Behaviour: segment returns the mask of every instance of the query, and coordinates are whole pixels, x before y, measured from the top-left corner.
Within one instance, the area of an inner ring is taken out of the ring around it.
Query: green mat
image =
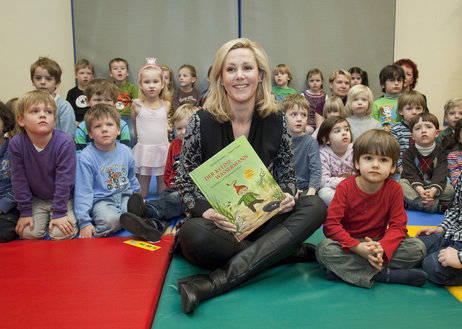
[[[444,288],[428,283],[422,288],[399,285],[376,284],[370,289],[359,288],[340,281],[327,281],[318,264],[291,264],[273,268],[255,277],[231,292],[201,303],[192,315],[184,315],[181,310],[181,299],[177,290],[176,279],[204,271],[192,266],[180,256],[175,256],[168,272],[152,328],[160,329],[201,328],[217,328],[221,329],[234,328],[363,328],[455,328],[459,326],[462,304]],[[319,229],[308,241],[317,243],[324,237]]]

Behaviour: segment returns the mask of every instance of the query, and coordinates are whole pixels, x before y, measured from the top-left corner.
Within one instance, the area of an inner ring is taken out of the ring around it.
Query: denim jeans
[[[168,226],[171,220],[177,217],[184,215],[185,211],[185,207],[181,200],[177,189],[173,187],[169,187],[161,192],[157,199],[153,200],[146,201],[146,205],[153,211],[153,216],[150,218],[157,222],[158,227],[162,231]]]
[[[427,255],[422,262],[422,267],[428,275],[429,280],[437,284],[444,285],[462,285],[462,269],[458,269],[450,267],[443,267],[438,260],[439,251],[448,247],[452,247],[459,251],[462,251],[462,242],[459,242],[445,239],[445,233],[436,233],[428,236],[420,236],[419,238],[425,245],[427,249]]]
[[[115,233],[121,229],[120,220],[120,215],[127,211],[127,205],[128,199],[131,193],[117,193],[102,199],[97,200],[93,205],[91,217],[92,217],[92,222],[95,227],[96,234],[94,235],[97,237],[101,237],[106,236],[111,233]]]

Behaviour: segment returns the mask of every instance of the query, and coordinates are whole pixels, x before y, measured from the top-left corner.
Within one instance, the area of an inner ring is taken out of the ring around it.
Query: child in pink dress
[[[155,64],[155,58],[147,58],[147,64],[140,69],[139,74],[140,99],[134,100],[132,107],[132,120],[135,124],[135,131],[137,138],[137,143],[132,151],[135,159],[135,171],[141,187],[141,193],[144,198],[148,195],[151,176],[156,176],[157,188],[158,195],[165,187],[163,177],[169,145],[168,140],[168,132],[167,113],[171,103],[162,100],[162,94],[165,86],[164,79],[164,74],[161,68]]]

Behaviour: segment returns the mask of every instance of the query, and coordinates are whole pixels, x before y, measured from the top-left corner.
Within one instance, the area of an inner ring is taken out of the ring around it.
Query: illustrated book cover
[[[277,214],[280,202],[284,199],[285,195],[250,144],[245,136],[241,136],[190,173],[192,179],[215,210],[229,219],[236,227],[235,237],[238,241],[242,240],[270,218]]]

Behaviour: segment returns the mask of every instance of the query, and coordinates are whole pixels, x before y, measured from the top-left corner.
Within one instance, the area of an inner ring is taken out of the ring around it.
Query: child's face
[[[399,113],[403,118],[404,123],[408,124],[411,118],[423,112],[423,106],[416,104],[406,104]]]
[[[175,128],[178,139],[183,140],[184,138],[185,133],[189,120],[185,119],[177,121],[176,120],[173,124]]]
[[[330,145],[330,146],[335,153],[340,156],[346,152],[348,146],[351,142],[351,134],[349,125],[347,121],[336,123],[329,134],[329,139],[326,144]]]
[[[389,176],[395,172],[396,167],[393,163],[392,158],[387,156],[371,154],[364,154],[359,157],[359,161],[355,162],[355,167],[360,173],[360,180],[364,180],[366,183],[373,184],[382,184]]]
[[[157,69],[153,68],[147,68],[142,72],[141,77],[140,87],[144,93],[147,99],[152,100],[157,99],[162,91],[164,84],[162,80],[162,76],[161,72]]]
[[[169,86],[170,80],[170,73],[167,69],[166,71],[163,71],[164,75],[164,84],[167,86]]]
[[[307,81],[309,91],[312,93],[317,94],[315,93],[320,93],[322,84],[323,82],[320,74],[314,74],[310,76]]]
[[[369,108],[369,101],[367,95],[364,93],[359,93],[359,94],[354,97],[353,97],[351,105],[352,111],[355,116],[361,117],[365,116],[367,111]]]
[[[55,92],[59,85],[60,84],[56,82],[55,78],[51,75],[49,73],[46,69],[39,67],[38,66],[35,70],[32,80],[32,84],[37,90],[44,91],[52,95],[53,96],[55,96]]]
[[[405,75],[404,86],[403,85],[404,90],[408,90],[410,89],[410,85],[413,83],[414,79],[413,72],[412,68],[406,65],[401,66],[401,67],[404,71]]]
[[[308,112],[305,108],[301,108],[297,105],[295,105],[286,111],[286,116],[289,123],[289,127],[292,137],[300,136],[304,134],[306,127],[308,123]]]
[[[99,95],[95,94],[94,93],[91,97],[91,98],[88,103],[88,104],[91,108],[93,106],[101,103],[106,104],[113,106],[115,106],[114,100],[112,99],[110,95],[106,94]]]
[[[333,82],[329,84],[330,87],[334,96],[338,96],[338,97],[342,98],[346,96],[350,88],[350,82],[346,76],[345,75],[339,74]]]
[[[183,68],[179,70],[179,72],[178,77],[180,86],[183,88],[191,88],[193,83],[196,81],[196,78],[192,76],[190,71],[186,68]]]
[[[382,88],[385,88],[385,93],[394,95],[399,94],[401,94],[403,90],[403,83],[404,83],[402,79],[394,78],[392,79],[386,79],[385,84],[385,86],[382,85]]]
[[[16,119],[20,127],[23,127],[26,132],[30,135],[31,134],[37,136],[44,136],[52,133],[55,124],[54,113],[55,110],[50,106],[43,103],[35,104],[24,110],[23,116],[17,116]]]
[[[352,77],[351,80],[351,86],[353,86],[358,85],[362,83],[362,79],[360,74],[358,73],[352,73],[351,76]]]
[[[120,128],[112,117],[104,116],[99,118],[95,118],[91,123],[91,130],[88,130],[88,134],[94,141],[94,145],[100,150],[105,152],[110,151],[115,148],[115,142],[117,137],[120,133]]]
[[[240,189],[238,193],[239,196],[243,196],[243,195],[247,194],[248,190],[248,188],[246,187],[244,187]]]
[[[87,86],[89,82],[93,80],[93,75],[92,71],[88,68],[83,68],[78,70],[75,76],[78,82],[78,86],[81,87],[85,87]]]
[[[434,124],[428,121],[422,121],[422,119],[419,119],[418,123],[415,124],[412,131],[412,137],[417,145],[424,147],[428,147],[432,146],[439,133]]]
[[[445,116],[445,120],[446,120],[450,128],[454,129],[457,122],[458,121],[461,119],[462,119],[462,107],[452,107],[454,108],[450,108],[448,112]]]
[[[329,117],[340,116],[340,112],[336,109],[332,109],[331,111],[326,113],[326,119],[331,118]]]
[[[289,73],[283,73],[281,70],[274,75],[274,80],[276,84],[279,88],[287,88],[290,80],[288,74]]]
[[[129,74],[127,66],[124,62],[120,61],[116,62],[112,62],[110,72],[109,74],[112,79],[116,82],[116,84],[120,85],[125,83],[127,78],[128,78]]]

